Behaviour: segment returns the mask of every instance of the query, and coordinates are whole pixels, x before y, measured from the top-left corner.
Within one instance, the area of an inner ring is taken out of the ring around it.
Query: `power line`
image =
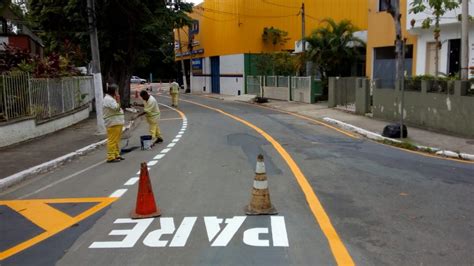
[[[213,21],[220,22],[224,22],[233,21],[237,19],[235,18],[228,19],[224,20],[221,20],[213,18],[207,16],[202,13],[198,12],[196,12],[196,10],[193,12],[200,16],[208,19]]]
[[[260,0],[263,2],[267,4],[273,5],[276,6],[286,8],[290,8],[299,9],[302,7],[293,6],[285,5],[273,2],[266,0]]]
[[[262,18],[281,18],[295,16],[299,14],[280,15],[270,16],[255,15],[240,13],[236,13],[218,10],[210,9],[211,8],[206,8],[199,6],[195,9],[206,11],[213,13],[228,15],[245,17]]]

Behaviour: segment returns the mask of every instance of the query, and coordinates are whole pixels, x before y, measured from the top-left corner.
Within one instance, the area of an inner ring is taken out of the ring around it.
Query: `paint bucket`
[[[152,143],[152,136],[150,135],[142,135],[144,136],[140,136],[141,149],[143,150],[147,150],[151,149]]]

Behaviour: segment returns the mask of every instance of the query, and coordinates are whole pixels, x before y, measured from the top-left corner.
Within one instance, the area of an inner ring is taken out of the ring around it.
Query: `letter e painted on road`
[[[123,230],[112,230],[108,235],[123,235],[126,237],[121,241],[100,241],[92,243],[88,248],[132,248],[136,243],[141,236],[152,222],[153,218],[146,219],[134,220],[126,218],[118,219],[114,222],[116,224],[133,223],[137,224],[131,229]]]

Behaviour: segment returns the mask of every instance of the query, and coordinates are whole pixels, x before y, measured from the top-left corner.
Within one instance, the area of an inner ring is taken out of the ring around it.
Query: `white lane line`
[[[165,154],[171,150],[172,149],[166,148],[162,150],[161,153],[164,154]]]
[[[180,130],[179,135],[183,135],[184,134],[184,130],[182,131],[181,132]]]
[[[115,198],[119,198],[120,197],[127,192],[128,189],[119,189],[117,190],[110,195],[109,197]]]
[[[160,154],[156,155],[153,159],[158,160],[162,159],[165,155],[166,154]]]
[[[175,143],[171,143],[166,147],[171,148],[173,147],[177,144]]]
[[[148,162],[147,165],[149,166],[153,166],[157,164],[159,162],[156,160],[152,160]]]
[[[54,182],[39,189],[35,191],[22,196],[17,199],[23,199],[52,187],[56,185],[72,178],[87,171],[104,163],[106,162],[104,161],[100,161],[102,162],[97,163],[86,168],[82,170],[65,177]]]
[[[175,137],[177,138],[181,138],[182,136],[182,134],[179,134]],[[184,133],[184,132],[183,131],[183,133]]]
[[[124,185],[126,186],[130,186],[135,184],[139,179],[139,177],[133,177],[129,179]]]
[[[179,141],[179,138],[176,138],[172,140],[172,143],[175,143]]]
[[[140,169],[136,174],[139,175],[141,171]],[[150,167],[147,167],[148,170],[150,170]]]

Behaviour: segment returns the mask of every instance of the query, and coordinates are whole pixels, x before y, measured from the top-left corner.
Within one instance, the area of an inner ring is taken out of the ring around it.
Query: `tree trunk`
[[[399,7],[397,10],[397,14],[394,18],[395,28],[396,37],[395,41],[396,63],[396,74],[395,79],[398,81],[402,79],[404,75],[404,59],[402,54],[403,46],[402,34],[401,23],[401,15],[399,12]]]
[[[117,84],[119,88],[119,92],[121,100],[121,106],[125,108],[130,106],[130,81],[131,73],[129,69],[125,64],[120,63],[116,63],[111,65],[111,66],[107,71],[107,79],[109,83],[113,83]]]

